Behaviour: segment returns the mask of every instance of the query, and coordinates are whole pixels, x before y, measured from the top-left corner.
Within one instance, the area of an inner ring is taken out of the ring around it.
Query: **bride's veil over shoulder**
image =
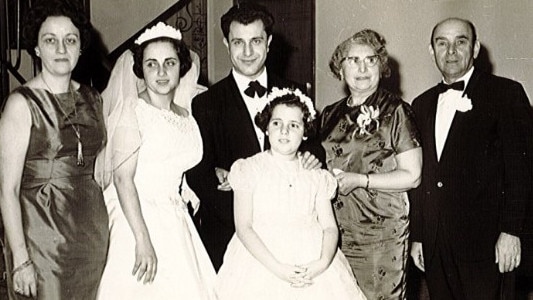
[[[136,152],[137,152],[141,144],[141,139],[135,111],[139,92],[145,89],[144,81],[136,77],[133,71],[133,53],[128,49],[118,59],[112,71],[107,87],[102,93],[103,103],[103,115],[106,127],[107,139],[106,147],[100,152],[96,160],[95,171],[95,179],[103,189],[111,183],[113,172]],[[174,98],[174,102],[190,111],[192,98],[204,88],[197,84],[199,73],[199,59],[197,54],[191,51],[191,57],[193,61],[191,68],[181,79]]]
[[[206,88],[196,83],[198,79],[200,72],[200,63],[199,56],[195,52],[191,50],[190,52],[192,63],[190,70],[180,79],[180,82],[175,94],[174,98],[174,102],[178,105],[185,108],[191,113],[191,104],[192,100],[197,94],[202,92],[206,90]]]

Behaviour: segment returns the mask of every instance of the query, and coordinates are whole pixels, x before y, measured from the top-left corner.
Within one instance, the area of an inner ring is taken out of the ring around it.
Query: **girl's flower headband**
[[[267,98],[267,102],[270,103],[275,99],[279,97],[283,97],[283,96],[292,94],[298,97],[301,103],[303,103],[307,108],[310,114],[310,115],[307,121],[311,121],[315,119],[317,114],[315,110],[311,99],[300,91],[299,89],[295,89],[285,88],[281,89],[275,86],[268,95]]]
[[[134,44],[140,45],[145,42],[153,39],[162,37],[166,37],[178,40],[182,40],[182,36],[181,31],[173,27],[162,22],[159,22],[154,26],[145,30],[135,41]]]

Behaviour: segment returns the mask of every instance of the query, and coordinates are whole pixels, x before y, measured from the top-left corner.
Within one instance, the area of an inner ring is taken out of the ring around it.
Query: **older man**
[[[472,67],[480,49],[474,25],[469,21],[451,17],[440,22],[433,28],[429,50],[443,78],[442,82],[426,91],[413,101],[413,107],[422,137],[423,161],[422,184],[410,193],[412,204],[412,247],[411,254],[417,267],[425,271],[431,299],[512,299],[514,290],[514,270],[519,266],[521,258],[521,245],[519,237],[524,222],[527,203],[531,194],[531,180],[528,139],[533,135],[529,101],[521,84],[508,79],[487,74]]]

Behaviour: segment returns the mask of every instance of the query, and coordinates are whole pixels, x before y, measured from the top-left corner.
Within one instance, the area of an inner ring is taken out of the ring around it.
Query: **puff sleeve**
[[[317,187],[318,188],[317,193],[317,199],[323,199],[325,198],[329,200],[333,199],[336,193],[337,187],[337,182],[331,173],[326,170],[321,169],[317,171],[319,172]]]
[[[257,169],[253,167],[253,161],[246,159],[240,159],[235,161],[231,168],[228,176],[228,180],[233,190],[249,190],[253,188],[256,184],[257,178],[257,172],[254,170]]]

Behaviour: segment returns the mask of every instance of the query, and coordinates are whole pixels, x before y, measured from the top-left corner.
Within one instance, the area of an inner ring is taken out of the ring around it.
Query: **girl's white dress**
[[[158,109],[139,99],[136,111],[141,140],[135,177],[135,182],[143,215],[158,259],[156,279],[150,284],[144,284],[131,275],[135,259],[135,239],[122,210],[113,184],[103,192],[109,214],[110,232],[110,244],[108,256],[97,299],[215,299],[213,286],[216,275],[212,265],[188,212],[186,199],[196,198],[186,185],[183,173],[199,162],[202,156],[202,141],[196,122],[192,116],[184,117],[176,115],[172,112]]]
[[[317,199],[332,199],[336,189],[336,182],[333,176],[325,170],[305,170],[301,165],[278,160],[268,152],[262,152],[249,158],[236,161],[232,167],[228,178],[234,190],[253,190],[253,227],[263,242],[277,259],[287,264],[296,265],[306,264],[320,257],[323,233],[319,223],[315,206]],[[292,288],[289,283],[279,279],[250,254],[235,234],[227,247],[222,267],[219,271],[216,286],[217,294],[220,300],[257,299],[273,300],[278,299],[288,300],[295,299],[320,299],[351,300],[366,299],[357,284],[348,262],[342,252],[338,250],[329,268],[315,279],[313,284],[304,288]]]

